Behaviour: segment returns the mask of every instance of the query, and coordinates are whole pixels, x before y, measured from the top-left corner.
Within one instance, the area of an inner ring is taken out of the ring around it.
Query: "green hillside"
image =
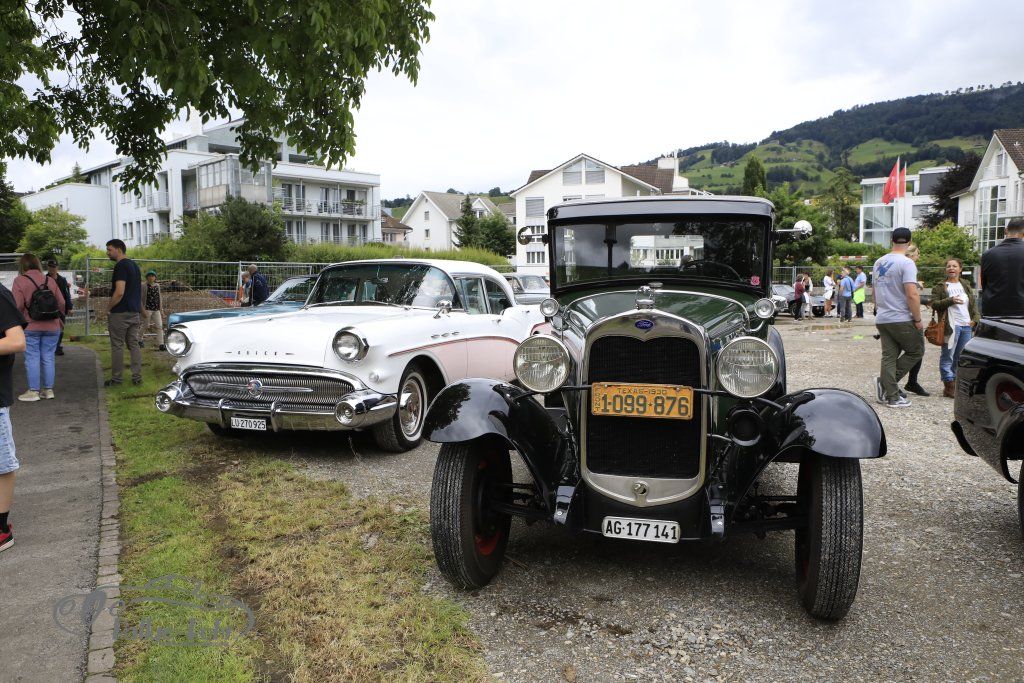
[[[758,156],[765,166],[769,190],[786,183],[808,195],[820,193],[838,166],[847,166],[857,178],[886,176],[898,156],[907,162],[911,173],[929,166],[957,163],[969,152],[982,153],[995,128],[1024,128],[1024,84],[1007,83],[999,87],[971,88],[939,94],[923,95],[854,107],[817,120],[800,123],[787,130],[777,131],[760,143],[740,144],[719,142],[677,151],[680,173],[688,178],[691,186],[719,194],[739,192],[742,184],[744,166],[751,155]]]

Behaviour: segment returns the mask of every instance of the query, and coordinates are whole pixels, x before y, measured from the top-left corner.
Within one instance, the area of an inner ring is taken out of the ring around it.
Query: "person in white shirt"
[[[835,294],[836,284],[834,277],[834,270],[830,269],[825,275],[822,282],[823,286],[824,308],[824,317],[832,317],[831,311],[832,309],[832,300]]]
[[[960,259],[951,258],[946,261],[946,279],[932,288],[932,309],[940,313],[945,312],[944,323],[945,339],[940,356],[940,373],[944,386],[943,397],[955,398],[955,374],[959,358],[964,347],[971,338],[974,326],[979,319],[979,314],[973,289],[969,281],[961,278],[962,266]]]

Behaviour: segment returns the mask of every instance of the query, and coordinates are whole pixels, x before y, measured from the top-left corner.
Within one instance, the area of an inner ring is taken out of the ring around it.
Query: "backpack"
[[[29,316],[32,320],[39,321],[45,321],[57,319],[60,315],[57,299],[53,292],[49,289],[48,285],[49,275],[46,274],[42,285],[36,285],[36,289],[32,294],[28,307],[27,306]],[[35,285],[34,279],[29,278],[33,283]]]

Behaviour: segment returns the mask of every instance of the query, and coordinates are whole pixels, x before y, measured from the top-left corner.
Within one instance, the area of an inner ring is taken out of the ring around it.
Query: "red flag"
[[[882,199],[883,204],[890,204],[898,195],[897,189],[900,163],[898,158],[889,175],[883,188]]]
[[[907,166],[905,163],[900,170],[898,185],[898,197],[906,197],[906,184]]]

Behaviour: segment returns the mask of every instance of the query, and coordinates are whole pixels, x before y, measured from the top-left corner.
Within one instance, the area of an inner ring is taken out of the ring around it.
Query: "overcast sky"
[[[672,150],[724,139],[736,142],[757,141],[777,130],[854,105],[969,86],[1024,80],[1024,1],[996,0],[980,4],[943,0],[828,2],[800,0],[694,2],[639,0],[612,2],[589,0],[435,0],[431,40],[424,48],[418,85],[386,74],[373,74],[356,120],[357,152],[347,167],[382,174],[382,195],[388,198],[430,190],[484,191],[497,185],[506,190],[522,185],[531,169],[551,167],[583,151],[614,165],[640,162]],[[8,176],[18,190],[35,189],[70,171],[75,160],[87,167],[114,158],[110,143],[98,139],[87,154],[66,139],[54,151],[52,164],[42,166],[19,160],[11,161]]]

